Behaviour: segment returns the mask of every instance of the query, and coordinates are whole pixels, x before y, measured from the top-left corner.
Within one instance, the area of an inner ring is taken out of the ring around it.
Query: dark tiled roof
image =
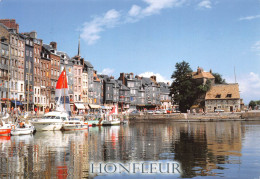
[[[67,58],[65,59],[70,59],[70,58],[68,54],[64,52],[59,51],[58,50],[57,55],[62,56],[63,55]]]
[[[154,85],[154,82],[149,78],[143,77],[142,80],[143,85],[149,86],[150,85]]]
[[[94,68],[92,64],[88,61],[84,61],[85,65],[90,68]]]
[[[46,50],[50,52],[50,50],[54,50],[53,49],[51,45],[43,44],[43,46]]]

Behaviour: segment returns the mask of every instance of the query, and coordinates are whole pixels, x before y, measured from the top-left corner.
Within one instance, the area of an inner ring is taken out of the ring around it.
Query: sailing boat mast
[[[8,104],[7,109],[10,110],[10,99],[9,101],[10,97],[10,65],[11,57],[11,53],[10,42],[9,44],[9,54],[8,69],[8,84],[7,82],[8,86],[7,85],[8,92],[8,97],[7,95],[8,101],[7,102]]]
[[[234,67],[234,71],[235,83],[237,83],[236,76],[235,65]]]
[[[65,98],[66,100],[65,95],[65,84],[66,76],[64,74],[63,79],[64,77],[63,82],[64,96],[63,94],[64,98],[64,111],[66,109],[65,106]],[[63,70],[65,73],[66,71],[65,66]]]

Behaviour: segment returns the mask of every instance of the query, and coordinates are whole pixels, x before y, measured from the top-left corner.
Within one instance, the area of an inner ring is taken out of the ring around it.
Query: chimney
[[[212,75],[212,70],[210,68],[210,72]]]
[[[199,66],[197,69],[197,74],[200,74],[202,70],[201,69]]]
[[[167,83],[168,87],[170,84],[168,81]]]
[[[134,77],[140,80],[141,78],[141,77],[137,75]]]
[[[50,42],[50,46],[51,45],[53,49],[57,50],[57,43],[55,42]]]
[[[16,24],[16,20],[14,19],[0,19],[0,23],[4,24],[5,26],[11,29],[15,29],[17,34],[18,32],[19,34],[19,24]]]
[[[119,81],[120,79],[122,82],[122,84],[126,85],[125,82],[125,74],[124,73],[120,73]]]
[[[37,32],[35,31],[33,31],[29,33],[30,37],[36,39],[37,37]]]
[[[149,78],[153,79],[156,83],[156,76],[154,75]]]
[[[130,75],[130,79],[133,79],[134,75],[131,71]]]

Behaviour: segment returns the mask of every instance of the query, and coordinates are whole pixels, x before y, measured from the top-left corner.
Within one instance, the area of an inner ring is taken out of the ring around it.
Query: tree
[[[252,100],[249,102],[249,108],[250,106],[253,110],[257,104],[257,102]]]
[[[212,73],[212,74],[215,78],[215,84],[226,84],[225,78],[224,80],[222,77],[223,76],[218,73]]]
[[[171,85],[171,93],[169,94],[173,95],[174,102],[177,104],[179,104],[179,110],[182,112],[186,112],[193,104],[196,98],[196,91],[198,90],[193,90],[197,88],[195,83],[192,79],[192,70],[187,62],[183,61],[184,62],[176,63],[175,68],[176,69],[173,73],[171,77],[173,79],[173,83]]]

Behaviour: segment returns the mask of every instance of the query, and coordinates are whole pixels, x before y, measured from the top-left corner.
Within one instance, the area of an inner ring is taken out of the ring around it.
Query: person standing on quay
[[[37,114],[37,108],[36,106],[34,110],[35,112],[35,117]]]

